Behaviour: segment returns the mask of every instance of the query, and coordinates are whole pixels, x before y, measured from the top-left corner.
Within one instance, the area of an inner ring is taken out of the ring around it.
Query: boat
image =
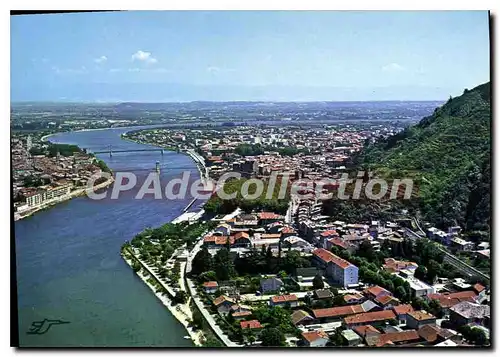
[[[191,339],[191,337],[187,335],[186,336],[185,334],[184,339]]]

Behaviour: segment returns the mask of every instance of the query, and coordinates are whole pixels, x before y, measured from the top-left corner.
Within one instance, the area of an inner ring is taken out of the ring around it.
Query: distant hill
[[[490,212],[491,178],[490,158],[491,154],[491,125],[490,82],[470,90],[466,89],[462,95],[448,100],[443,106],[436,108],[433,114],[424,118],[417,124],[396,135],[368,146],[356,160],[364,167],[372,169],[379,175],[390,178],[401,178],[412,177],[419,188],[419,208],[425,219],[441,227],[447,227],[457,223],[469,230],[489,230],[491,216]]]

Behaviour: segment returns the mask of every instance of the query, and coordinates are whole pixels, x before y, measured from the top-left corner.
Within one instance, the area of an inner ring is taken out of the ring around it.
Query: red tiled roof
[[[277,303],[287,302],[296,301],[298,300],[297,296],[293,294],[289,295],[280,295],[272,296],[271,298],[272,302]]]
[[[234,317],[242,317],[251,315],[253,313],[250,311],[242,311],[238,312],[235,312],[231,315]]]
[[[334,230],[328,230],[326,231],[325,231],[319,234],[322,236],[325,237],[331,236],[335,236],[339,234]]]
[[[261,234],[260,237],[262,239],[276,239],[281,237],[281,233],[277,233],[275,234]]]
[[[329,242],[344,249],[347,249],[348,247],[347,243],[341,239],[339,238],[331,238],[327,241]]]
[[[423,338],[427,341],[429,342],[433,342],[437,340],[439,329],[439,327],[427,324],[419,328],[418,332],[419,336]]]
[[[392,295],[392,293],[386,289],[383,288],[377,285],[371,287],[366,289],[365,292],[375,297],[377,297],[382,294],[384,293],[387,294]]]
[[[353,265],[349,262],[324,249],[322,248],[317,248],[311,253],[316,256],[324,262],[326,263],[331,262],[340,267],[344,269]]]
[[[406,330],[406,331],[386,333],[374,336],[370,341],[369,345],[382,346],[386,344],[393,344],[396,342],[403,342],[416,341],[420,340],[420,336],[416,330]]]
[[[249,237],[250,237],[248,233],[244,232],[240,232],[236,233],[233,237],[235,241],[236,240],[243,238],[249,239]]]
[[[402,305],[396,306],[392,308],[397,315],[401,315],[409,313],[414,311],[413,307],[409,304],[404,304],[406,305]]]
[[[277,219],[281,218],[281,216],[272,212],[259,212],[258,215],[259,219],[264,219],[262,220],[271,219]]]
[[[218,287],[218,282],[216,281],[211,281],[207,282],[205,282],[204,281],[203,286],[209,288]]]
[[[365,337],[366,335],[375,334],[381,334],[379,333],[381,332],[371,325],[364,325],[360,326],[357,326],[352,329],[362,337]]]
[[[302,335],[304,339],[311,343],[321,338],[327,339],[329,338],[327,334],[322,330],[316,330],[314,331],[308,331],[302,332]]]
[[[290,227],[287,226],[285,227],[281,230],[281,233],[285,234],[292,233],[296,233],[296,230]]]
[[[314,314],[315,318],[336,317],[345,316],[364,312],[362,305],[350,305],[344,306],[329,308],[317,309],[312,310],[313,314]]]
[[[359,294],[360,293],[356,293],[354,294],[345,294],[343,298],[345,302],[348,302],[352,300],[358,300],[363,299],[363,295]]]
[[[234,304],[234,301],[231,299],[223,295],[221,295],[213,301],[213,304],[217,306],[225,302],[231,302],[229,303]]]
[[[436,318],[435,316],[425,311],[414,311],[408,313],[408,316],[410,316],[416,320],[419,321],[423,321]]]
[[[483,291],[485,288],[482,284],[478,283],[476,283],[473,287],[475,291],[479,293]]]
[[[216,236],[215,243],[217,245],[223,245],[227,244],[229,237],[229,241],[230,245],[234,244],[234,239],[233,237],[223,236]]]
[[[396,304],[400,301],[398,299],[390,295],[385,295],[375,298],[375,301],[383,305],[386,305],[390,303]]]
[[[262,328],[262,327],[261,323],[257,320],[252,320],[248,321],[242,321],[241,320],[240,325],[242,329],[248,329],[246,328],[253,329]]]
[[[214,235],[210,236],[206,236],[204,239],[204,242],[208,243],[209,242],[215,242],[216,238],[216,236],[212,236]]]
[[[353,316],[349,316],[344,318],[344,322],[347,324],[366,323],[376,322],[381,321],[388,320],[392,319],[396,317],[392,310],[382,310],[384,311],[369,312],[357,314]]]
[[[461,291],[463,292],[450,293],[438,294],[440,293],[434,294],[428,294],[427,297],[430,300],[436,299],[440,303],[441,307],[448,308],[453,306],[461,302],[466,301],[471,302],[475,302],[476,294],[474,291]]]

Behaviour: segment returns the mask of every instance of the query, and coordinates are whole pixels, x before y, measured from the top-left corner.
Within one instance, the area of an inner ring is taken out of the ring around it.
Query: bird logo
[[[48,332],[51,326],[55,325],[66,324],[70,323],[70,322],[59,320],[53,320],[45,319],[42,321],[34,321],[31,326],[27,332],[27,334],[35,334],[39,335],[44,334]]]

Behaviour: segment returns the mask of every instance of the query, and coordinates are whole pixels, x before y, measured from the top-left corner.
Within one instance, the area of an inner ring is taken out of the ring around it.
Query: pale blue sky
[[[237,12],[233,11],[215,12],[145,12],[129,12],[11,16],[11,82],[12,100],[81,100],[88,101],[127,100],[150,101],[227,100],[338,100],[443,99],[489,80],[489,44],[488,15],[487,11],[423,12],[333,12],[327,11]]]

